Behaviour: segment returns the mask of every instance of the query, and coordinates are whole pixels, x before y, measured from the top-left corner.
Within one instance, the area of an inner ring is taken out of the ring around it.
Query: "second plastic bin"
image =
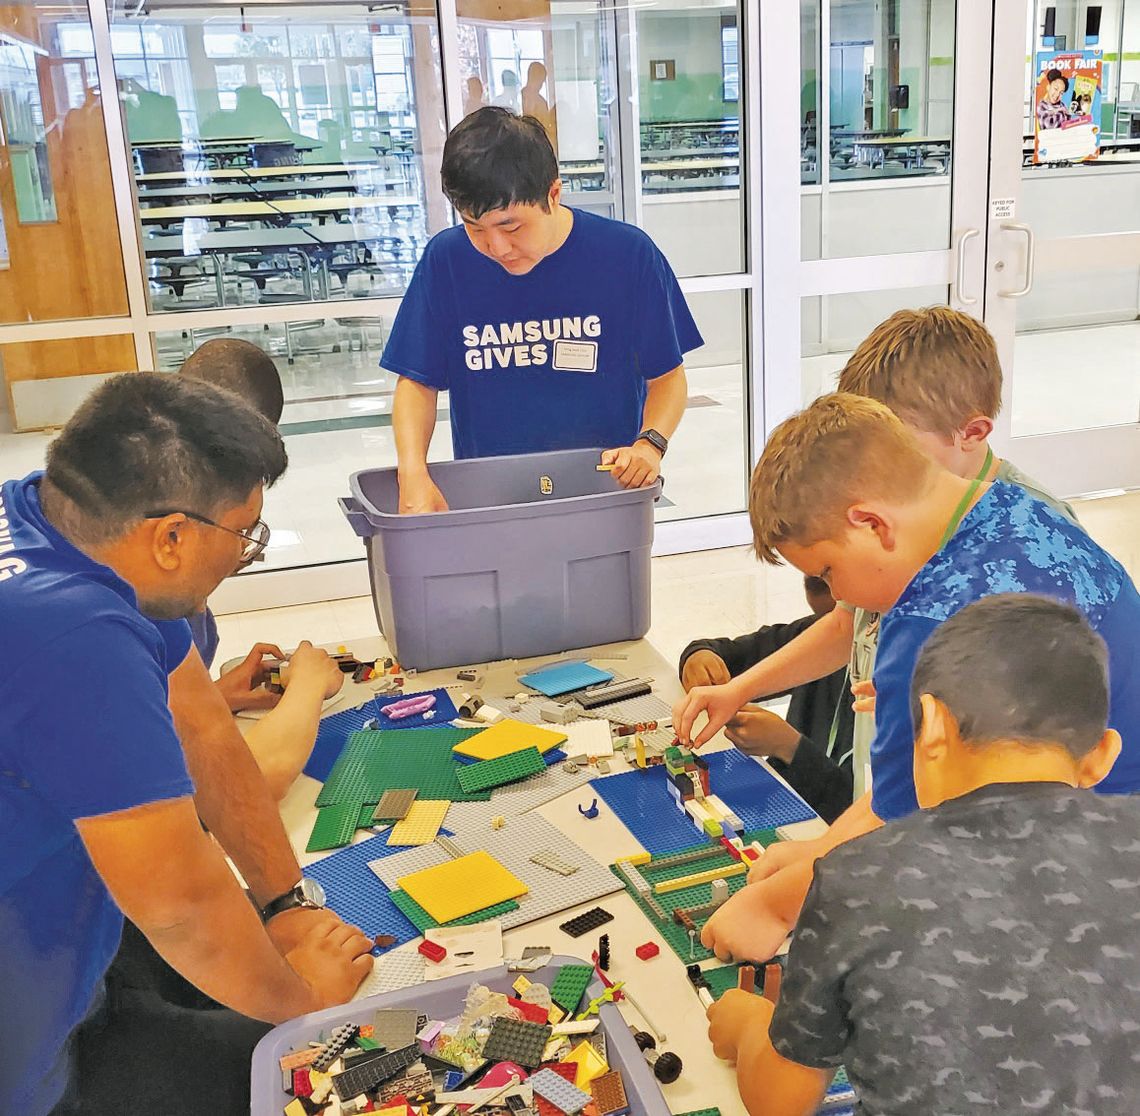
[[[448,512],[406,516],[398,515],[398,482],[395,468],[360,471],[350,477],[351,496],[340,503],[355,532],[364,539],[377,618],[389,645],[402,665],[422,670],[509,658],[524,658],[643,637],[650,625],[650,560],[654,502],[660,494],[660,481],[645,489],[623,490],[608,473],[595,470],[601,450],[587,449],[432,464],[430,474],[448,502]]]

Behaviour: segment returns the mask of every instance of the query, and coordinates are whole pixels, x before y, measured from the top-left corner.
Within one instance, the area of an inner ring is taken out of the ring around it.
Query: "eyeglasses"
[[[180,514],[193,521],[225,531],[242,539],[244,543],[239,564],[245,566],[255,561],[264,560],[264,553],[270,537],[271,529],[260,517],[253,527],[245,531],[240,531],[224,526],[205,516],[181,509],[162,509],[146,513],[143,518],[150,519],[158,519],[173,515]]]

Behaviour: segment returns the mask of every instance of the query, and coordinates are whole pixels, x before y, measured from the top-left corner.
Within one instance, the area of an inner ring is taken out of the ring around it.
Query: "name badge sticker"
[[[578,341],[558,340],[554,342],[552,366],[553,370],[592,373],[597,371],[598,343],[594,341]]]

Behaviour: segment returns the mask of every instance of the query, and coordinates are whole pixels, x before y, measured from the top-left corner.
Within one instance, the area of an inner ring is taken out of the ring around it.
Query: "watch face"
[[[317,906],[322,907],[326,906],[326,896],[324,891],[320,884],[316,881],[307,877],[303,877],[299,885],[299,889],[304,899]]]

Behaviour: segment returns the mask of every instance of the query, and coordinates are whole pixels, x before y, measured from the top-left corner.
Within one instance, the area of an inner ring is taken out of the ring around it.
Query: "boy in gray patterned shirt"
[[[710,1038],[718,1055],[737,1062],[739,1088],[748,1113],[781,1116],[814,1112],[836,1067],[844,1064],[867,1116],[1038,1112],[1107,1116],[1140,1112],[1140,950],[1140,804],[1135,797],[1095,796],[1085,791],[1109,771],[1120,749],[1120,737],[1108,729],[1107,657],[1104,644],[1075,609],[1041,596],[1012,594],[987,597],[962,609],[929,637],[915,668],[912,697],[917,734],[913,771],[921,810],[838,848],[816,863],[812,887],[799,920],[778,1006],[742,992],[729,992],[709,1010]]]

